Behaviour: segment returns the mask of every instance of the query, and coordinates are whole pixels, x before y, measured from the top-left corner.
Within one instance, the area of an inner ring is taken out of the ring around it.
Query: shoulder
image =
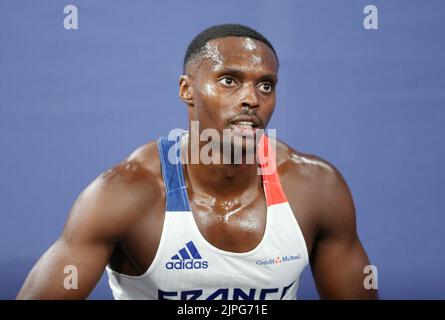
[[[281,177],[297,178],[301,181],[304,181],[306,185],[328,188],[328,189],[344,182],[344,180],[341,174],[337,168],[326,160],[312,154],[303,153],[295,150],[282,141],[278,140],[276,149],[277,155],[277,169]]]
[[[162,185],[161,167],[157,147],[156,141],[152,141],[139,147],[135,150],[125,159],[116,165],[102,173],[97,179],[98,182],[104,186],[115,188],[120,188],[129,189],[135,192],[137,189],[150,188],[154,189]]]
[[[136,224],[154,207],[160,203],[164,192],[159,159],[157,152],[157,146],[155,140],[138,148],[123,161],[102,173],[91,182],[80,194],[73,206],[64,233],[73,228],[78,230],[82,228],[91,229],[91,233],[102,234],[108,239],[112,238],[117,240]]]
[[[355,222],[355,211],[352,196],[348,186],[340,171],[332,164],[326,160],[315,155],[304,153],[297,151],[281,141],[277,141],[277,169],[281,180],[290,198],[295,197],[299,202],[303,198],[306,203],[310,206],[311,212],[320,224],[321,229],[328,229],[335,226],[339,222],[343,222],[345,227],[351,227]]]
[[[134,151],[125,159],[116,165],[99,175],[93,183],[89,187],[99,194],[104,193],[109,193],[120,198],[130,198],[134,200],[127,204],[140,204],[149,203],[152,198],[159,197],[159,191],[161,191],[162,183],[160,164],[156,142],[153,141],[141,146]]]

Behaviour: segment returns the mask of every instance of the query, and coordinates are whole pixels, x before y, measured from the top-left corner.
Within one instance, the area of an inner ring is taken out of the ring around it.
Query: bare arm
[[[100,176],[83,191],[75,202],[61,237],[53,244],[39,260],[31,271],[16,299],[83,299],[88,297],[100,278],[107,264],[115,244],[137,220],[145,205],[147,197],[142,195],[146,189],[146,174],[139,164],[134,162],[125,162]],[[67,277],[74,275],[71,268],[69,273],[64,273],[65,266],[73,266],[77,272],[77,289],[66,289]]]
[[[333,170],[323,182],[323,186],[319,188],[320,193],[321,205],[320,231],[314,245],[310,258],[312,271],[319,294],[322,299],[377,299],[377,290],[371,289],[365,289],[364,280],[367,275],[364,271],[365,266],[371,265],[357,234],[355,211],[351,194],[346,183],[338,171]]]

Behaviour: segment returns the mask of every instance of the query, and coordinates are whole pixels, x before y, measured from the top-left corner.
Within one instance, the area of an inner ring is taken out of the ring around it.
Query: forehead
[[[202,52],[203,60],[199,67],[200,71],[218,71],[226,68],[235,69],[242,71],[249,71],[273,73],[277,74],[278,68],[278,62],[272,49],[262,42],[248,37],[227,37],[210,40],[207,44]]]

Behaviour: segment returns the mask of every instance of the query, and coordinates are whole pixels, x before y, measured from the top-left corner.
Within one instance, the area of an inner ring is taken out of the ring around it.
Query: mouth
[[[230,126],[235,133],[245,136],[250,136],[255,134],[256,130],[260,127],[258,119],[254,117],[245,116],[241,116],[234,119],[230,124]]]

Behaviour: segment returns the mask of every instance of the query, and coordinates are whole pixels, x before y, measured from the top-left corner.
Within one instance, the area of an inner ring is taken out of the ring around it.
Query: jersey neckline
[[[179,143],[179,153],[178,158],[179,162],[178,167],[178,172],[180,180],[181,186],[183,186],[185,191],[185,200],[188,206],[189,210],[189,214],[191,215],[190,222],[191,226],[194,230],[203,244],[210,249],[220,254],[231,256],[240,257],[249,256],[254,254],[261,249],[270,237],[270,226],[271,222],[270,209],[271,206],[278,203],[269,204],[270,194],[267,190],[271,185],[267,185],[268,180],[265,181],[265,175],[261,174],[262,186],[263,193],[265,197],[266,203],[266,221],[264,231],[260,241],[254,248],[248,251],[242,252],[236,252],[224,250],[217,247],[210,243],[203,235],[199,229],[194,215],[190,203],[188,193],[188,187],[185,181],[183,172],[182,153],[182,142],[184,138],[187,138],[188,134],[188,130],[184,130],[179,136],[177,143]],[[279,202],[282,203],[287,203],[287,199],[285,202]]]

